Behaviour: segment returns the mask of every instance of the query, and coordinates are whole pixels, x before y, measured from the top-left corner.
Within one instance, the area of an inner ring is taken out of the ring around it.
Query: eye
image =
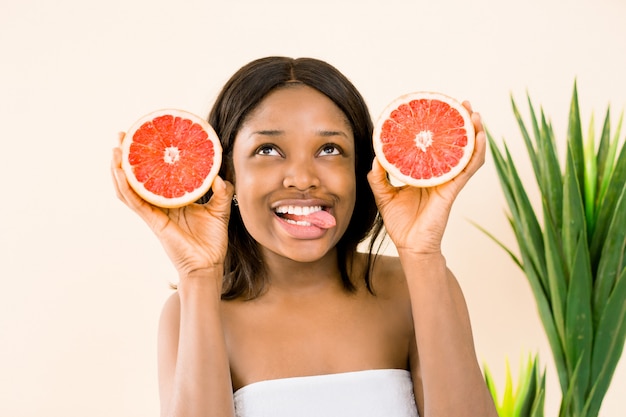
[[[256,155],[269,156],[281,156],[281,154],[275,145],[269,144],[263,144],[256,149],[255,153]]]
[[[321,156],[332,155],[340,155],[343,153],[340,147],[334,144],[330,143],[322,146],[319,153]]]

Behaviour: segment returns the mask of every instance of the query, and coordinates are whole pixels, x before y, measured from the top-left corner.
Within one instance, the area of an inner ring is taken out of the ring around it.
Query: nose
[[[283,180],[283,186],[287,188],[294,188],[301,191],[308,190],[312,188],[316,188],[320,186],[320,180],[317,174],[314,162],[307,158],[300,158],[296,159],[293,159],[286,167]]]

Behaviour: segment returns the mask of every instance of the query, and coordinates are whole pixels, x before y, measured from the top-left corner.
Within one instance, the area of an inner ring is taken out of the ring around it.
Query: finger
[[[121,146],[125,137],[125,132],[119,132],[118,135],[118,141],[120,146]]]
[[[466,181],[483,165],[485,161],[486,147],[486,138],[485,133],[482,129],[476,133],[474,149],[470,160],[459,176]]]
[[[472,120],[475,130],[475,143],[474,156],[479,160],[481,165],[484,162],[486,150],[486,134],[480,113],[474,112],[472,115]]]
[[[473,112],[471,104],[468,100],[466,100],[462,102],[462,104],[471,115]]]
[[[395,187],[390,183],[386,172],[376,157],[373,159],[372,170],[368,174],[368,181],[376,200],[379,205],[388,199],[388,196],[395,191]]]
[[[221,212],[227,212],[230,208],[232,200],[234,193],[234,189],[233,185],[229,182],[224,181],[218,174],[213,183],[212,186],[213,195],[207,204],[210,205],[211,208]]]
[[[480,132],[484,131],[484,127],[482,121],[481,115],[477,112],[473,112],[471,116],[471,119],[477,135]]]
[[[111,175],[116,193],[117,197],[125,203],[125,199],[121,189],[122,187],[122,183],[126,180],[124,175],[121,171],[121,149],[115,147],[112,152],[112,156],[110,169]]]
[[[121,166],[122,152],[120,148],[114,148],[111,164],[111,170],[115,189],[118,197],[122,202],[135,211],[145,220],[152,212],[160,210],[149,204],[134,191],[128,182],[125,172]]]
[[[372,168],[368,175],[368,180],[372,188],[384,186],[388,181],[385,170],[384,169],[376,157],[372,161]]]

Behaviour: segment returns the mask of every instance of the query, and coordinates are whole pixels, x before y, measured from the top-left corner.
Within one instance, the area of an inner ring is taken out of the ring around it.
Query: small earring
[[[236,194],[234,196],[233,194],[233,199],[232,199],[235,206],[238,206],[239,204]]]

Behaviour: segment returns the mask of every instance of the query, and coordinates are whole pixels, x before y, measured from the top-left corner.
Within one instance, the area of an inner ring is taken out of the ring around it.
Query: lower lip
[[[311,239],[316,239],[321,237],[325,234],[326,230],[315,226],[303,226],[294,224],[287,222],[283,219],[278,216],[276,216],[277,221],[286,232],[293,238],[306,240]]]

